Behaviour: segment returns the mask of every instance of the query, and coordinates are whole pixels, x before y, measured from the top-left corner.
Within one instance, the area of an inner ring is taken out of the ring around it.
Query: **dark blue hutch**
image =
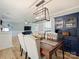
[[[79,55],[79,12],[71,14],[68,15],[65,15],[57,17],[55,17],[55,30],[59,29],[60,31],[65,32],[70,32],[70,36],[66,37],[65,36],[64,43],[64,50],[73,54],[78,55]]]

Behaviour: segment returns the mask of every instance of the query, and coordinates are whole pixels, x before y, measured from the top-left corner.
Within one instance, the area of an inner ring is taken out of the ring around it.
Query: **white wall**
[[[65,15],[74,13],[79,12],[79,6],[74,6],[76,7],[69,8],[61,11],[53,14],[54,17]]]
[[[11,48],[13,46],[12,43],[12,33],[10,32],[0,32],[0,50],[8,48]]]
[[[19,22],[18,23],[14,23],[14,25],[12,31],[12,35],[15,36],[19,33],[24,31],[24,23],[22,22],[23,23]]]

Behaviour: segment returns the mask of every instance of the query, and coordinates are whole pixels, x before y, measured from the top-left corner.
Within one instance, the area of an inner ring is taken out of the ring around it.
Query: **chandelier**
[[[41,9],[36,11],[36,12],[33,13],[35,21],[34,22],[44,21],[42,20],[50,21],[49,11],[48,8],[45,7]]]

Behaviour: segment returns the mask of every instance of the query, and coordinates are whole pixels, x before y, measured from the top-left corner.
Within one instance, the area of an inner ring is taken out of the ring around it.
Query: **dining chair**
[[[41,59],[40,54],[40,40],[36,38],[31,35],[25,35],[24,38],[25,42],[24,40],[25,44],[26,48],[27,47],[28,56],[31,57],[28,59]]]
[[[25,59],[27,59],[27,50],[24,43],[24,38],[22,33],[19,33],[18,36],[19,41],[20,45],[21,57],[23,53],[24,50],[25,54]]]

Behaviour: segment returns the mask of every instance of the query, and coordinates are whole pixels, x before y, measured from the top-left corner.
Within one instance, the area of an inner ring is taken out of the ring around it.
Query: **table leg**
[[[57,58],[57,51],[55,51],[55,55]]]
[[[22,57],[23,50],[21,47],[21,55]]]
[[[62,49],[63,59],[64,59],[64,46],[63,44]]]
[[[52,59],[52,54],[48,54],[47,56],[46,54],[46,59]]]

